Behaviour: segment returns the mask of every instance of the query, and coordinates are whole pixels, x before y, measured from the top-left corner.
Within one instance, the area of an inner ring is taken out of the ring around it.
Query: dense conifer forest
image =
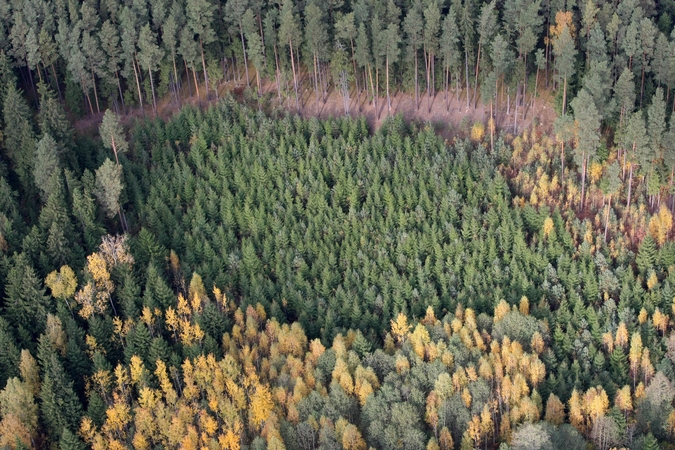
[[[675,449],[675,186],[675,92],[675,2],[646,0],[326,0],[264,2],[259,0],[0,0],[0,449],[270,449],[333,450],[566,449]],[[395,95],[409,96],[417,109],[484,110],[483,119],[446,124],[403,119],[391,101]],[[321,119],[296,114],[309,103],[325,104],[332,95],[344,105],[338,117]],[[384,119],[375,129],[359,111],[368,104]],[[551,101],[538,109],[542,93]]]

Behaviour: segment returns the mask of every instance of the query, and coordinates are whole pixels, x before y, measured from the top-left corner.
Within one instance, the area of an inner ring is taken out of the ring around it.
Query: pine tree
[[[422,43],[422,36],[423,24],[422,17],[419,11],[418,5],[412,5],[405,18],[403,24],[403,28],[406,38],[408,51],[414,62],[414,74],[413,76],[415,84],[415,101],[416,109],[419,109],[419,98],[418,53]]]
[[[202,65],[204,73],[206,90],[208,100],[208,79],[204,49],[204,47],[215,40],[215,33],[212,27],[213,17],[213,6],[206,0],[188,0],[186,6],[187,25],[192,30],[193,34],[199,36],[199,47],[201,54]]]
[[[101,48],[105,56],[105,60],[102,69],[105,81],[117,88],[124,113],[126,113],[126,107],[124,100],[120,78],[121,51],[119,35],[116,26],[107,19],[102,25],[99,31],[98,37],[101,43]]]
[[[484,4],[481,10],[477,29],[478,33],[478,45],[476,57],[475,82],[476,89],[474,91],[474,103],[477,96],[478,78],[481,59],[481,55],[483,47],[488,45],[497,31],[497,23],[496,0],[493,0],[492,2]]]
[[[398,59],[400,52],[399,46],[401,39],[398,24],[390,23],[386,29],[382,30],[379,36],[379,54],[385,58],[386,78],[386,84],[388,108],[388,114],[391,115],[391,99],[389,90],[390,84],[390,68]]]
[[[655,243],[651,236],[647,235],[643,240],[639,248],[638,253],[635,260],[638,270],[643,274],[647,274],[649,270],[653,268],[656,261],[656,257],[657,251]]]
[[[442,28],[442,32],[440,44],[440,54],[443,59],[445,75],[445,86],[446,110],[449,110],[449,96],[448,92],[451,82],[450,78],[452,73],[459,71],[460,57],[460,53],[458,45],[460,38],[459,31],[457,25],[457,19],[454,5],[451,5],[448,13],[443,20]],[[458,72],[455,77],[457,84],[457,91],[459,91],[459,77]]]
[[[65,428],[62,434],[59,442],[59,446],[60,450],[85,450],[86,446],[84,444],[77,435],[72,433],[68,428]]]
[[[435,63],[436,55],[439,50],[439,37],[441,25],[441,14],[437,1],[428,2],[427,6],[424,10],[424,23],[423,38],[424,49],[426,56],[427,91],[428,107],[428,112],[431,112],[431,105],[432,97],[435,97]]]
[[[642,111],[638,111],[631,116],[628,122],[624,135],[622,144],[624,148],[624,176],[625,172],[626,161],[629,165],[628,195],[627,196],[626,207],[630,208],[631,201],[632,187],[634,168],[640,159],[647,159],[640,157],[648,152],[648,139],[643,115]]]
[[[0,317],[0,385],[4,386],[8,379],[19,375],[18,371],[20,359],[20,351],[14,338],[11,327],[4,317]]]
[[[61,171],[57,143],[49,134],[45,134],[38,142],[36,147],[34,160],[33,175],[35,184],[40,192],[43,202],[47,201],[50,195],[58,189],[59,177]]]
[[[633,111],[635,103],[635,89],[633,72],[626,67],[621,74],[614,87],[614,95],[617,100],[620,111],[620,125],[622,125],[624,116],[628,114],[631,115]]]
[[[311,53],[313,61],[313,72],[315,88],[315,101],[318,102],[319,98],[319,87],[324,84],[320,80],[319,74],[321,71],[321,56],[328,44],[328,32],[324,20],[322,10],[312,0],[305,6],[305,41],[308,51]],[[323,92],[323,87],[320,88]]]
[[[43,138],[47,135],[52,136],[56,144],[59,157],[68,160],[72,167],[76,168],[77,164],[70,155],[70,151],[75,147],[72,128],[64,110],[61,104],[57,99],[52,91],[44,84],[40,84],[37,89],[40,94],[40,108],[37,119],[38,125]]]
[[[148,25],[146,24],[141,28],[138,40],[138,45],[139,51],[137,56],[139,65],[147,71],[150,79],[153,102],[153,110],[156,117],[157,113],[156,97],[155,93],[153,73],[159,69],[161,61],[164,55],[163,51],[156,43],[156,37]],[[208,79],[207,81],[207,90],[208,88]]]
[[[180,79],[177,68],[176,59],[178,43],[178,32],[179,26],[176,16],[172,11],[163,24],[161,37],[162,43],[167,51],[167,53],[171,55],[171,59],[173,71],[173,77],[171,83],[176,100],[179,106],[181,106],[179,86],[180,88]]]
[[[570,77],[574,75],[575,69],[575,60],[577,52],[574,40],[571,34],[569,27],[565,24],[562,29],[560,35],[553,42],[553,51],[555,55],[555,63],[558,76],[563,81],[563,94],[562,113],[564,116],[566,112],[567,94],[567,84]]]
[[[23,253],[13,256],[13,264],[8,273],[5,288],[4,311],[5,317],[18,327],[26,330],[35,337],[43,330],[46,323],[47,312],[51,309],[49,298],[46,296],[40,280]],[[27,346],[29,342],[22,343]]]
[[[34,163],[35,145],[35,138],[31,118],[31,113],[20,91],[13,84],[7,86],[7,90],[4,95],[3,113],[4,123],[3,145],[11,164],[11,168],[16,172],[25,191],[31,194],[33,183],[33,176],[32,171]]]
[[[96,189],[95,193],[105,211],[107,216],[111,218],[120,212],[121,207],[119,203],[120,195],[124,186],[122,180],[122,169],[120,165],[114,163],[107,157],[102,166],[96,170]],[[123,222],[122,217],[119,219]]]
[[[584,199],[586,179],[589,163],[594,158],[600,143],[600,127],[601,117],[590,94],[584,89],[583,89],[571,103],[573,109],[577,131],[577,143],[574,154],[575,160],[580,170],[582,178],[582,185],[580,205],[582,210],[584,207]]]
[[[264,67],[264,48],[262,38],[259,33],[259,28],[256,23],[252,9],[249,8],[245,13],[241,22],[246,40],[246,53],[256,69],[256,78],[258,89],[258,97],[262,96],[262,82],[261,78]]]
[[[56,355],[52,353],[47,362],[47,366],[44,370],[44,377],[40,393],[42,417],[45,421],[50,436],[54,442],[59,441],[65,430],[78,431],[82,410],[81,405],[73,389],[73,383],[68,377]]]
[[[301,44],[302,38],[297,16],[294,13],[294,4],[292,0],[288,0],[283,2],[280,15],[279,40],[289,47],[291,62],[296,103],[296,108],[299,108],[297,72],[296,65],[296,60],[299,61],[299,55],[297,55],[297,50]]]

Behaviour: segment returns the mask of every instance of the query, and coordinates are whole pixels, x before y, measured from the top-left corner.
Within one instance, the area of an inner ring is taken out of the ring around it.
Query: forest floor
[[[415,108],[415,95],[396,86],[391,86],[391,115],[402,114],[407,122],[430,123],[438,134],[447,139],[466,136],[474,122],[488,123],[489,107],[472,98],[467,102],[466,89],[455,90],[449,89],[447,102],[445,91],[438,91],[430,99],[425,90],[419,93],[419,107]],[[274,79],[263,83],[263,101],[261,107],[265,112],[286,110],[306,118],[312,117],[323,118],[345,116],[343,95],[331,85],[324,99],[317,99],[309,74],[304,73],[299,83],[299,108],[295,108],[295,97],[293,92],[285,99],[279,99]],[[238,80],[219,83],[217,99],[212,89],[207,102],[204,85],[200,84],[200,95],[198,99],[192,83],[190,93],[185,84],[182,89],[180,107],[170,93],[157,103],[158,116],[168,120],[187,104],[203,107],[216,102],[230,92],[238,101],[250,103],[250,96],[245,95],[246,82],[243,78]],[[542,87],[538,92],[533,106],[531,93],[526,97],[524,118],[522,105],[518,106],[517,132],[521,132],[535,121],[544,133],[552,132],[552,125],[556,115],[553,106],[552,93]],[[356,117],[364,116],[372,130],[378,129],[389,116],[385,91],[381,92],[378,102],[379,116],[368,92],[357,93],[352,87],[349,102],[350,115]],[[498,96],[499,108],[495,108],[495,123],[498,131],[514,134],[515,99],[503,92]],[[102,118],[102,113],[84,116],[74,123],[77,133],[95,135]],[[127,123],[144,116],[151,119],[154,115],[150,104],[143,108],[135,107],[122,118]],[[255,89],[255,74],[252,74],[251,89]],[[542,73],[539,84],[544,85]],[[256,107],[254,99],[251,106]]]

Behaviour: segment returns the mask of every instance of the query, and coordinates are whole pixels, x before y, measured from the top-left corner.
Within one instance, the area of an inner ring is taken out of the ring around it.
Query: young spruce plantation
[[[388,450],[675,449],[675,120],[675,0],[0,0],[0,449]],[[333,118],[317,119],[306,108],[331,101]],[[407,98],[419,114],[397,115],[393,100]],[[461,118],[444,123],[418,120],[433,110]]]

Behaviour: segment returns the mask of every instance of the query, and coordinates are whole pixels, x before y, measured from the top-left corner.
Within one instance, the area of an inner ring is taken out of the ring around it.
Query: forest
[[[0,0],[0,449],[450,450],[675,449],[675,121],[675,1],[643,0],[325,0],[263,2],[259,0]],[[454,124],[403,118],[391,100],[408,95],[417,110],[456,109],[467,117]],[[322,119],[301,114],[303,105],[325,104],[332,95],[344,105],[336,116]],[[383,119],[376,127],[362,113],[365,104]],[[478,109],[483,120],[468,119]]]

